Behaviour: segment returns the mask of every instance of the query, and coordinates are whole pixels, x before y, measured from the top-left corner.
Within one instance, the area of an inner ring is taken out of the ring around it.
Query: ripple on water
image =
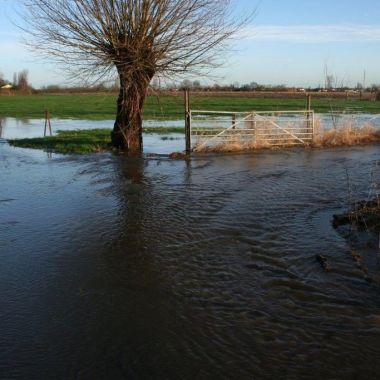
[[[0,190],[0,324],[5,332],[0,338],[0,371],[8,378],[271,378],[298,378],[343,377],[372,378],[379,370],[379,283],[368,284],[350,256],[350,246],[331,226],[331,217],[346,204],[346,173],[348,168],[359,194],[365,193],[371,168],[380,157],[376,146],[354,150],[266,152],[251,155],[203,156],[186,162],[164,159],[115,157],[109,154],[79,157],[44,154],[15,149],[1,145]],[[326,255],[332,267],[331,272],[324,272],[314,257],[318,254]],[[371,271],[379,271],[375,259]]]

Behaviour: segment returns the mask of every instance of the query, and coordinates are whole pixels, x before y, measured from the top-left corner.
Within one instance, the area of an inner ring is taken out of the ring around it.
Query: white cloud
[[[273,25],[259,26],[248,27],[243,33],[246,38],[257,41],[280,42],[303,43],[318,43],[341,42],[380,42],[380,26],[374,25],[307,25],[287,26]]]

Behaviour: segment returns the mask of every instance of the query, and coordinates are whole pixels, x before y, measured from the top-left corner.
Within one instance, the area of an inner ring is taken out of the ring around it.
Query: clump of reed
[[[376,231],[376,233],[380,233],[380,196],[376,194],[376,197],[369,201],[361,201],[351,205],[349,210],[345,213],[340,215],[334,215],[333,224],[334,228],[344,225],[354,225],[360,230],[367,230],[371,229]]]
[[[268,149],[272,146],[267,142],[259,140],[245,140],[238,136],[234,136],[234,137],[224,141],[218,142],[212,145],[207,145],[207,142],[200,138],[197,142],[195,151],[200,152],[212,152],[216,153],[229,152],[235,152],[251,150]]]
[[[358,126],[353,122],[347,122],[342,125],[336,127],[325,129],[317,120],[315,127],[315,133],[313,141],[311,145],[312,147],[321,148],[351,146],[367,144],[380,142],[380,130],[369,124],[363,124],[362,126]]]

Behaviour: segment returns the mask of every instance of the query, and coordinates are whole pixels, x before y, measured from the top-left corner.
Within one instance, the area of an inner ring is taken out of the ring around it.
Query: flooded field
[[[353,247],[331,225],[332,215],[346,209],[350,192],[360,199],[367,198],[370,184],[379,182],[376,166],[380,159],[380,149],[374,146],[329,150],[292,150],[221,156],[213,155],[197,156],[188,161],[174,160],[156,156],[136,158],[100,154],[88,156],[64,156],[9,147],[4,141],[0,147],[0,377],[6,379],[281,379],[289,378],[374,379],[380,375],[380,257],[376,246],[358,248],[368,262],[368,274],[358,268],[351,256]],[[315,258],[320,253],[327,258],[332,271],[325,272]]]
[[[4,118],[0,120],[0,138],[7,139],[43,137],[44,132],[45,119],[28,119]],[[325,128],[337,127],[349,124],[357,127],[366,124],[376,127],[380,126],[380,114],[366,114],[334,113],[332,114],[316,114],[317,124]],[[170,136],[160,136],[149,134],[144,137],[144,147],[146,152],[162,153],[168,154],[176,150],[185,150],[185,140],[183,134],[170,134]],[[51,119],[53,133],[59,130],[67,130],[105,128],[113,129],[114,120],[102,120],[98,121],[94,120],[60,119]],[[180,127],[184,128],[184,120],[144,120],[144,127],[154,128],[155,127]],[[217,118],[218,121],[217,126],[227,128],[231,125],[231,116]],[[290,116],[283,116],[287,121]],[[195,127],[197,122],[194,122]]]

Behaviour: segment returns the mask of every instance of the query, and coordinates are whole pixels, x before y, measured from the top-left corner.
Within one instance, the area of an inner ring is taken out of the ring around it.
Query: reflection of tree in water
[[[148,252],[149,240],[150,233],[146,233],[146,218],[152,218],[151,212],[154,201],[151,187],[148,180],[144,175],[144,170],[147,163],[142,157],[135,157],[124,157],[116,158],[113,162],[115,176],[112,181],[112,191],[117,198],[118,216],[115,221],[117,232],[114,237],[110,242],[104,258],[110,271],[115,280],[124,286],[127,283],[133,286],[146,286],[145,282],[154,270],[151,265]]]
[[[113,161],[115,176],[111,186],[113,192],[117,198],[118,217],[115,222],[116,226],[114,231],[118,231],[108,246],[106,261],[118,273],[121,265],[128,264],[127,273],[133,267],[136,272],[136,276],[144,275],[147,281],[157,279],[156,275],[162,275],[158,261],[162,256],[167,244],[171,244],[178,239],[184,238],[186,231],[183,224],[186,211],[194,206],[185,201],[186,196],[180,189],[186,188],[191,180],[190,163],[176,162],[173,166],[165,160],[158,160],[139,157],[121,157]],[[170,186],[170,178],[175,178],[176,185]],[[164,170],[159,169],[161,165],[165,166]],[[135,279],[136,281],[141,282],[143,278]]]
[[[168,197],[183,198],[179,193],[172,194],[173,188],[168,184],[166,179],[167,175],[163,174],[161,170],[155,175],[155,166],[159,167],[161,164],[168,165],[165,161],[144,158],[142,157],[125,157],[115,161],[117,177],[118,182],[116,186],[119,197],[120,206],[120,210],[119,214],[122,219],[122,235],[129,251],[133,247],[141,252],[146,250],[147,246],[154,244],[153,239],[157,239],[159,234],[166,228],[162,223],[170,224],[170,219],[173,217],[171,203]],[[177,161],[173,168],[173,173],[166,173],[171,177],[176,178],[179,188],[187,187],[191,182],[191,160],[179,163]],[[183,208],[191,207],[184,202]],[[152,167],[151,171],[149,167],[149,175],[147,175],[148,166]],[[152,241],[147,241],[150,237]]]
[[[151,197],[149,184],[144,176],[144,159],[137,157],[130,157],[125,160],[118,160],[117,164],[119,167],[120,183],[119,187],[120,195],[120,205],[123,209],[120,214],[123,219],[123,234],[128,245],[128,251],[132,250],[143,251],[145,246],[144,242],[145,236],[144,231],[145,225],[144,221],[148,211]]]

